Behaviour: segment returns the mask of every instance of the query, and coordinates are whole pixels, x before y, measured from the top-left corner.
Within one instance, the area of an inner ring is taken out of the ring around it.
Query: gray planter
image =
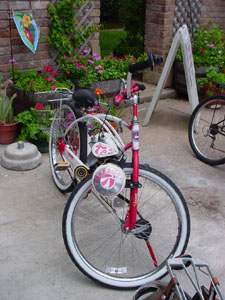
[[[16,115],[21,112],[28,110],[32,107],[34,107],[38,103],[42,103],[45,107],[48,103],[49,105],[48,100],[64,98],[62,94],[59,94],[55,92],[50,92],[32,93],[28,93],[16,87],[12,86],[11,93],[12,94],[16,93],[17,97],[14,99],[13,104],[14,114]]]
[[[121,80],[119,79],[115,79],[117,80],[111,80],[95,82],[91,84],[90,89],[94,91],[96,90],[94,89],[101,89],[102,93],[102,95],[108,97],[106,98],[111,98],[117,94],[119,93],[121,84]]]

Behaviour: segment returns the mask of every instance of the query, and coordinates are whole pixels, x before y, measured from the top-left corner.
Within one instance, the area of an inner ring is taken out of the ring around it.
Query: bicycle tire
[[[124,207],[116,209],[117,214],[121,214],[122,221],[118,222],[114,217],[112,209],[106,205],[108,210],[103,206],[99,200],[91,190],[92,174],[91,174],[75,188],[66,205],[63,216],[62,229],[64,242],[68,253],[75,265],[87,276],[107,286],[125,289],[132,289],[162,277],[167,274],[166,263],[167,258],[183,254],[187,246],[190,233],[190,218],[188,208],[182,194],[172,181],[158,171],[146,165],[140,165],[139,172],[139,180],[143,187],[139,189],[138,215],[143,214],[151,224],[152,230],[150,237],[150,241],[158,261],[158,267],[155,267],[143,238],[137,237],[131,232],[126,235],[122,230],[127,207],[129,203],[126,192],[130,192],[130,188],[124,188],[124,197],[118,197]],[[128,178],[131,178],[132,170],[132,164],[126,164],[123,169]],[[117,277],[113,272],[125,272]],[[108,242],[103,245],[104,240]],[[94,258],[89,257],[90,253]],[[122,257],[126,260],[122,262]],[[117,200],[118,195],[113,201]]]
[[[224,131],[225,125],[224,119],[225,117],[225,96],[221,95],[216,95],[207,98],[199,103],[193,112],[190,119],[188,132],[189,140],[190,145],[197,158],[203,162],[210,165],[219,165],[225,163],[225,129]]]
[[[66,144],[70,146],[72,151],[76,151],[76,153],[82,162],[86,163],[87,157],[87,132],[86,125],[78,122],[69,132],[66,136],[64,134],[70,123],[81,116],[81,112],[73,107],[73,105],[63,104],[60,109],[57,109],[54,115],[50,130],[49,145],[49,152],[50,166],[53,179],[56,186],[61,192],[66,193],[71,192],[76,184],[73,172],[69,169],[65,170],[55,170],[55,165],[58,163],[63,161],[62,157],[58,149],[57,143],[61,139],[66,142]]]

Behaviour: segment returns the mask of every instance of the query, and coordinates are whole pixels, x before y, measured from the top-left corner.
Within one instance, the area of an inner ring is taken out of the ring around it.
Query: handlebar
[[[153,54],[150,52],[148,52],[148,59],[144,61],[134,64],[129,67],[129,72],[131,73],[135,73],[135,72],[143,70],[149,67],[150,67],[152,71],[154,67],[154,65],[159,64],[163,62],[163,58],[162,57],[158,57]]]
[[[115,106],[119,106],[123,100],[127,98],[127,89],[124,89],[124,91],[113,98],[113,102]],[[131,94],[132,94],[139,91],[139,90],[143,91],[145,88],[146,87],[142,84],[140,84],[133,82],[131,84]]]
[[[126,89],[121,93],[113,98],[113,101],[114,105],[119,106],[123,100],[129,98],[132,94],[141,90],[143,91],[145,88],[145,86],[141,84],[136,84],[138,83],[131,82],[131,74],[141,70],[143,70],[149,67],[153,70],[155,64],[159,64],[164,61],[162,57],[158,57],[153,54],[149,51],[148,52],[148,59],[144,61],[131,65],[128,70],[127,82],[127,86],[130,87],[130,91]]]

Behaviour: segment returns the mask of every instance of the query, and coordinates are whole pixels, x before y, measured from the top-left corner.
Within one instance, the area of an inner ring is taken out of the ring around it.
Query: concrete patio
[[[59,192],[52,181],[48,158],[48,154],[42,154],[42,165],[33,170],[24,172],[7,170],[0,166],[0,300],[61,300],[84,299],[131,300],[135,291],[121,291],[105,288],[93,282],[84,276],[72,263],[63,244],[61,224],[63,211],[68,195],[64,195]],[[186,252],[192,255],[206,260],[219,280],[224,294],[225,292],[225,199],[225,165],[214,167],[206,165],[195,158],[189,145],[187,132],[190,115],[190,106],[188,100],[168,99],[160,100],[147,127],[141,127],[141,143],[140,160],[159,170],[175,182],[182,192],[189,206],[192,224],[190,241]],[[140,111],[140,121],[141,125],[145,115],[145,111]],[[0,153],[4,152],[5,146],[0,145]]]

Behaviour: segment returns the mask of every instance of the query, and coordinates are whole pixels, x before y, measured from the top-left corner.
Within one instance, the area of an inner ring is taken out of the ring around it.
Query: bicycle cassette
[[[92,179],[92,185],[97,192],[103,196],[115,196],[119,194],[124,187],[126,182],[126,177],[124,171],[118,166],[114,164],[110,163],[107,164],[103,165],[102,165],[97,168],[94,173]]]

